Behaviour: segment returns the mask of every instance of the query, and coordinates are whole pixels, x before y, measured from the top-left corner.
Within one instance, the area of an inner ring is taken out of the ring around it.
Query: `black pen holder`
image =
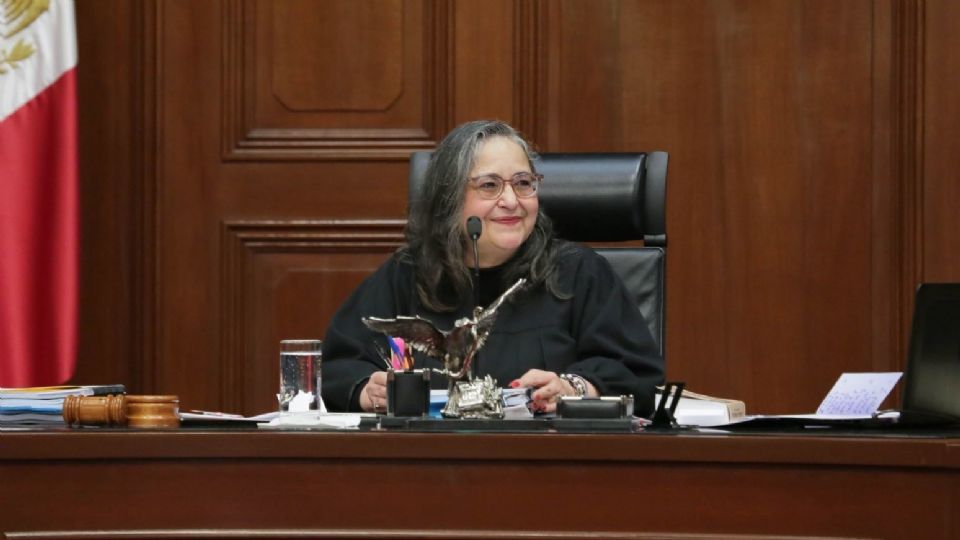
[[[387,415],[392,416],[408,417],[421,416],[429,415],[430,395],[430,371],[421,369],[401,371],[387,370]]]

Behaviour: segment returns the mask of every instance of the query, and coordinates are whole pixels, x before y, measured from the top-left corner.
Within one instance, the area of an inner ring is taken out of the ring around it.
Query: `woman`
[[[452,327],[455,320],[470,315],[476,301],[471,270],[475,263],[471,238],[466,234],[466,222],[472,215],[480,218],[483,229],[478,241],[480,304],[487,306],[522,276],[529,283],[499,309],[494,328],[473,364],[479,376],[490,374],[502,385],[533,388],[533,408],[551,413],[562,396],[635,395],[635,414],[647,416],[652,412],[654,386],[663,380],[662,359],[635,304],[607,261],[586,247],[553,238],[551,220],[540,211],[537,193],[541,180],[533,168],[533,153],[526,141],[511,127],[499,121],[475,121],[458,126],[441,142],[429,162],[420,199],[410,212],[406,234],[407,245],[400,249],[347,299],[332,321],[324,341],[323,398],[330,410],[382,411],[386,405],[385,338],[364,327],[361,317],[393,318],[399,315],[420,315],[444,330]],[[441,367],[439,360],[416,355],[416,367]],[[446,382],[434,377],[436,387],[446,387]]]

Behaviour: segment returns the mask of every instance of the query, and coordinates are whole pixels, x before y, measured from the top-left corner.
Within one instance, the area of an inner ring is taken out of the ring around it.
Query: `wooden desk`
[[[0,432],[0,530],[9,538],[262,538],[610,538],[744,538],[823,537],[959,539],[960,531],[960,439],[879,437],[775,436],[397,433],[393,432],[131,431]]]

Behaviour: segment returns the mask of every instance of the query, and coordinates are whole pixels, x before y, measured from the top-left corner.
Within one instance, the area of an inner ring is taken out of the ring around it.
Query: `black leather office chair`
[[[666,152],[641,153],[544,153],[534,165],[537,172],[545,176],[539,195],[541,206],[554,223],[556,233],[559,237],[578,242],[612,242],[644,240],[643,247],[603,247],[594,249],[608,260],[634,297],[665,360],[666,275],[666,187],[668,156]],[[409,178],[409,203],[417,199],[431,152],[416,152],[411,155]]]

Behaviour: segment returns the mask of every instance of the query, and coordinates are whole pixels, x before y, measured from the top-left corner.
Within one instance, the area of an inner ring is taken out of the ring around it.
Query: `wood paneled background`
[[[102,0],[78,3],[83,242],[80,352],[75,383],[126,383],[132,392],[178,393],[182,407],[260,413],[275,408],[277,340],[321,336],[336,306],[402,241],[406,195],[406,161],[411,151],[432,147],[451,127],[465,120],[495,116],[521,128],[542,151],[669,151],[668,377],[701,392],[743,399],[753,413],[810,412],[842,371],[902,370],[914,288],[919,281],[960,281],[960,151],[960,52],[960,5],[950,0],[456,0]]]

